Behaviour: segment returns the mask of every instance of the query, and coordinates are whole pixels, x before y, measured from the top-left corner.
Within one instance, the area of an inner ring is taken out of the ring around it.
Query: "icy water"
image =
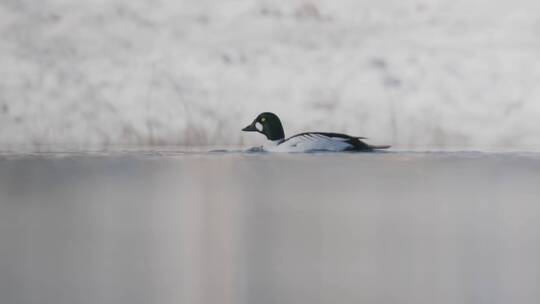
[[[113,303],[140,304],[291,303],[540,303],[540,154],[459,152],[443,153],[397,152],[373,154],[290,154],[177,152],[172,149],[164,151],[145,151],[68,153],[50,152],[18,154],[6,152],[0,155],[0,302],[12,304]]]

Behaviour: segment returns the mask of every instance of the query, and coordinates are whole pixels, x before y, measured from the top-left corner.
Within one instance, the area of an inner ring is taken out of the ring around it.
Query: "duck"
[[[346,134],[327,132],[305,132],[286,138],[281,121],[277,115],[271,112],[263,112],[256,117],[251,124],[241,130],[245,132],[257,132],[265,135],[268,141],[262,148],[263,151],[272,152],[341,152],[345,151],[368,152],[390,148],[390,145],[370,145],[362,141],[366,137],[352,136]]]

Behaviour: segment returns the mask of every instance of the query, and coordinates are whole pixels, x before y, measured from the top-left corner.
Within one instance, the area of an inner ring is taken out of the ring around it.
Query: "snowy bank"
[[[496,1],[434,0],[429,1],[393,0],[233,1],[73,0],[0,1],[0,143],[23,144],[71,143],[96,145],[129,144],[233,145],[260,142],[260,137],[239,131],[261,111],[274,111],[283,119],[287,134],[309,130],[345,132],[365,136],[400,147],[467,147],[472,148],[501,147],[540,150],[540,2],[533,0]]]

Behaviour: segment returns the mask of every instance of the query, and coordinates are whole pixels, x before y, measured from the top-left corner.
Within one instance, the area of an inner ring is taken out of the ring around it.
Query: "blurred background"
[[[17,145],[66,144],[101,146],[120,144],[151,145],[237,145],[258,141],[242,134],[239,129],[262,111],[275,111],[284,121],[287,134],[310,130],[334,131],[362,135],[404,148],[509,148],[523,150],[540,150],[540,3],[535,0],[262,0],[116,0],[0,0],[0,143]]]

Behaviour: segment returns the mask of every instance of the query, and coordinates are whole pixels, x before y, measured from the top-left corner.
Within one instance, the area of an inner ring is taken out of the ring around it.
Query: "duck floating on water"
[[[286,138],[283,127],[279,118],[276,114],[269,112],[265,112],[258,115],[256,119],[249,125],[241,130],[248,132],[257,132],[265,135],[270,142],[263,146],[263,151],[276,152],[312,152],[319,151],[336,152],[347,151],[372,152],[377,150],[391,148],[387,145],[369,145],[361,140],[366,138],[337,133],[321,132],[308,132],[302,133]]]

